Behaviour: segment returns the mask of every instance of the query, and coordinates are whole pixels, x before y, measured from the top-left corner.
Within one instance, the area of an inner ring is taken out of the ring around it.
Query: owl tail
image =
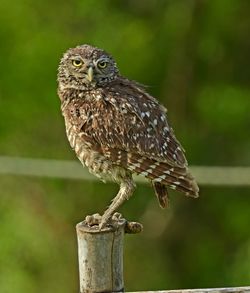
[[[169,206],[169,202],[168,193],[166,186],[158,182],[152,182],[153,187],[158,200],[159,204],[161,208],[165,208]]]

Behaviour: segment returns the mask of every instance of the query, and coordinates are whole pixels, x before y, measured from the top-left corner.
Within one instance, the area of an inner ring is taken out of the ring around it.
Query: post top
[[[86,220],[85,220],[81,222],[76,225],[76,230],[80,232],[87,233],[96,234],[111,233],[120,229],[124,229],[126,222],[127,221],[123,218],[122,218],[114,221],[101,229],[100,230],[99,225],[89,225]]]

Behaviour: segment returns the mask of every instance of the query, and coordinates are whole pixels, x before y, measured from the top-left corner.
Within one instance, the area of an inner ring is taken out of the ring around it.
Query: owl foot
[[[114,214],[110,216],[111,215],[105,215],[105,212],[104,214],[101,218],[100,225],[99,223],[99,228],[100,230],[109,225],[114,226],[112,227],[117,227],[118,223],[123,220],[124,222],[124,220],[121,214],[117,212],[114,213]]]
[[[91,215],[86,216],[85,220],[88,226],[91,227],[95,226],[99,226],[99,230],[101,230],[106,227],[109,226],[116,227],[120,221],[125,221],[120,213],[117,212],[112,215],[107,217],[105,214],[102,216],[99,214],[98,213]]]
[[[103,229],[112,227],[117,229],[118,225],[125,225],[124,228],[124,232],[128,234],[135,234],[139,233],[143,231],[143,226],[141,223],[135,222],[130,222],[124,219],[121,213],[115,212],[111,217],[111,218],[104,217],[97,213],[92,215],[88,215],[85,219],[86,224],[90,227],[95,227],[100,231]]]
[[[94,226],[99,225],[101,221],[101,217],[102,218],[100,214],[96,213],[96,214],[86,216],[85,220],[87,225],[91,227]]]
[[[130,234],[137,234],[143,231],[143,226],[141,223],[137,222],[131,222],[124,219],[120,213],[116,212],[115,212],[112,216],[108,221],[108,222],[105,221],[105,217],[103,215],[99,226],[99,228],[100,230],[108,225],[112,225],[112,227],[116,227],[120,224],[125,224],[124,229],[125,233]]]

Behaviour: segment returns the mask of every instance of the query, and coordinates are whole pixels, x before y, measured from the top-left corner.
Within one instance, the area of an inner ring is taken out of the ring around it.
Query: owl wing
[[[166,110],[153,98],[142,93],[138,93],[136,97],[132,94],[127,92],[121,93],[117,91],[108,91],[102,94],[102,98],[89,101],[76,100],[68,110],[73,124],[77,124],[79,128],[79,132],[92,141],[95,146],[99,146],[103,155],[108,157],[114,150],[138,155],[174,166],[179,167],[185,167],[187,163],[182,147],[175,137],[172,129],[168,124],[166,114]]]
[[[121,95],[117,98],[112,95],[107,95],[106,99],[115,110],[110,112],[112,117],[105,116],[110,122],[109,126],[104,131],[107,140],[103,152],[111,161],[151,180],[155,189],[160,204],[163,208],[167,203],[167,195],[165,185],[178,190],[189,196],[197,197],[199,189],[193,177],[189,172],[183,149],[174,134],[173,130],[168,123],[166,113],[166,109],[162,106],[152,97],[142,92],[136,99],[131,94]]]
[[[150,98],[143,94],[136,98],[132,95],[126,92],[122,93],[109,91],[104,93],[101,99],[85,102],[78,100],[68,108],[69,113],[68,117],[72,120],[72,123],[78,125],[80,133],[92,140],[95,145],[99,145],[104,155],[107,155],[108,150],[114,149],[143,156],[161,162],[165,162],[173,166],[180,167],[185,167],[187,164],[183,149],[176,138],[172,129],[168,123],[165,108],[149,95]]]
[[[106,103],[110,105],[109,110],[105,117],[101,117],[101,120],[98,125],[103,129],[103,133],[99,132],[99,139],[101,135],[101,140],[106,140],[107,147],[116,148],[131,153],[137,154],[161,162],[166,162],[174,166],[185,167],[187,164],[183,149],[174,134],[173,130],[168,123],[166,113],[166,109],[162,106],[152,97],[142,92],[135,98],[133,94],[127,93],[111,93],[105,95]]]

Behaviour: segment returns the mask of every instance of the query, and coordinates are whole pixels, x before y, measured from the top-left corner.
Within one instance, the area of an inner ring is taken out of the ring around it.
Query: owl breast
[[[66,130],[66,134],[69,141],[70,145],[75,152],[78,158],[82,164],[88,168],[89,172],[104,181],[114,181],[119,183],[126,177],[131,176],[130,172],[121,166],[115,165],[101,153],[101,149],[86,133],[79,131],[79,126],[72,124],[69,119],[65,118]],[[85,125],[86,120],[81,122]],[[88,119],[87,114],[84,118]]]

